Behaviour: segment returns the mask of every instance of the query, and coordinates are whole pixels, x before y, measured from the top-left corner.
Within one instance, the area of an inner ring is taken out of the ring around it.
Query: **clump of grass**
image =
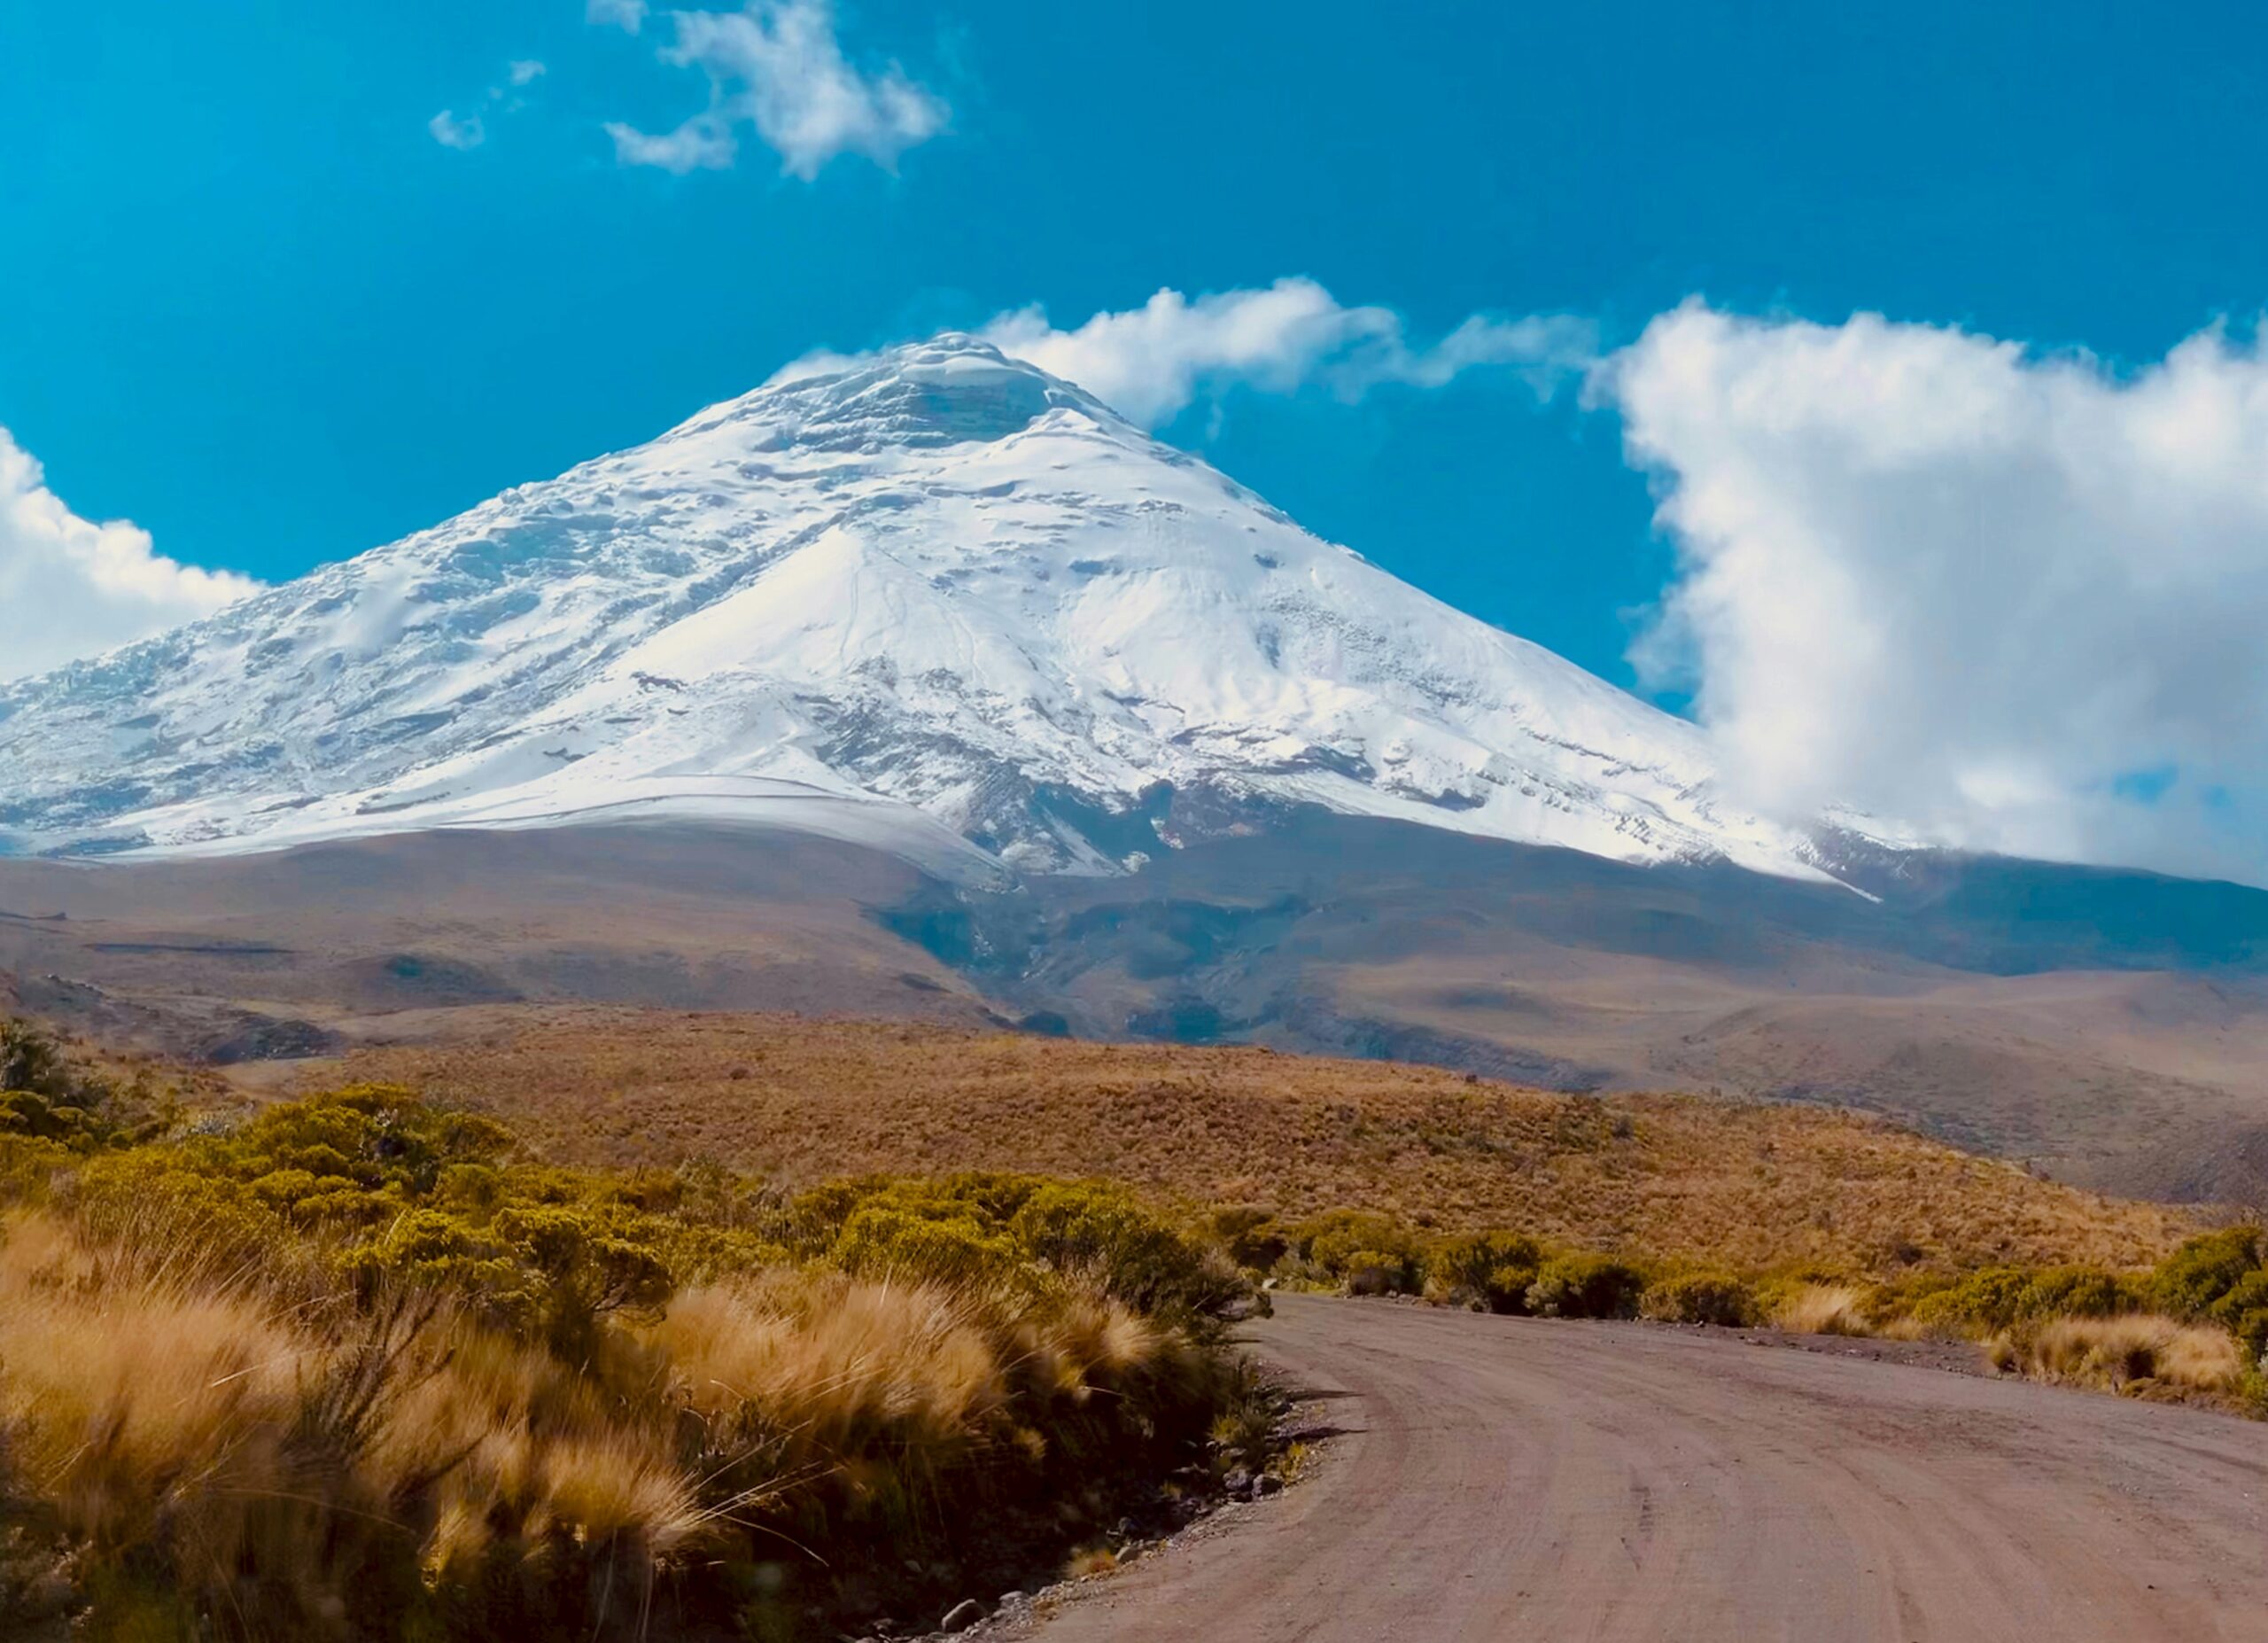
[[[1236,1468],[1256,1474],[1274,1459],[1286,1401],[1280,1389],[1258,1374],[1248,1362],[1239,1365],[1223,1411],[1215,1418],[1208,1434],[1216,1474],[1223,1476]]]
[[[1097,1545],[1078,1549],[1065,1561],[1062,1573],[1066,1579],[1077,1580],[1107,1574],[1116,1569],[1120,1561],[1118,1551],[1107,1545]]]
[[[1995,1364],[2040,1380],[2132,1394],[2163,1389],[2177,1392],[2233,1394],[2241,1390],[2249,1369],[2241,1344],[2226,1330],[2155,1313],[2129,1313],[2112,1317],[2063,1317],[1996,1338],[1988,1348]]]
[[[1794,1333],[1862,1336],[1878,1332],[1866,1311],[1867,1289],[1853,1284],[1799,1281],[1775,1287],[1761,1300],[1765,1319],[1773,1328]]]

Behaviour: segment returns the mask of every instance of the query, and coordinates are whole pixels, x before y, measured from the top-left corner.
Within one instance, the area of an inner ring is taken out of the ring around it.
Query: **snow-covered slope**
[[[1154,441],[1074,387],[953,334],[714,407],[649,444],[510,491],[448,522],[113,655],[0,689],[0,847],[21,851],[265,847],[340,834],[681,811],[783,822],[886,845],[940,868],[1045,867],[1107,870],[1194,832],[1253,825],[1293,802],[1643,860],[1718,857],[1776,874],[1815,875],[1821,857],[1806,835],[1718,803],[1701,735],[1539,648],[1455,611],[1299,526],[1196,458]]]

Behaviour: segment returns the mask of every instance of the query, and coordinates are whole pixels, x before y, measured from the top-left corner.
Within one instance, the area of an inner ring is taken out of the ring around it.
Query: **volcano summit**
[[[1115,871],[1186,838],[1248,829],[1300,804],[1639,861],[1721,860],[1780,876],[1818,877],[1829,863],[1817,837],[1725,803],[1703,734],[1531,644],[1448,606],[1297,525],[1200,460],[1153,440],[1082,391],[966,335],[951,334],[774,384],[703,412],[650,443],[505,493],[440,526],[248,599],[201,623],[0,690],[0,754],[10,768],[0,837],[17,853],[245,849],[365,833],[670,814],[756,820],[879,843],[938,869]]]

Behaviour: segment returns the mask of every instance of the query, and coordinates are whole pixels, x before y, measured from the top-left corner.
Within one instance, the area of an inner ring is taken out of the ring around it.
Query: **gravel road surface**
[[[2268,1424],[1916,1366],[1762,1347],[1721,1332],[1503,1319],[1382,1304],[1290,1296],[1251,1331],[1257,1349],[1315,1394],[1317,1418],[1345,1431],[1317,1474],[1276,1499],[1238,1508],[1183,1543],[1082,1589],[1037,1629],[1042,1643],[1218,1637],[1252,1643],[1534,1639],[1538,1643],[1670,1639],[1852,1643],[2054,1639],[2057,1643],[2268,1643]]]

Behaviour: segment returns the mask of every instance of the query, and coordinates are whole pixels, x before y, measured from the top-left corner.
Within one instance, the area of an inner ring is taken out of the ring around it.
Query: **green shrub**
[[[1087,1274],[1107,1293],[1140,1311],[1179,1318],[1217,1315],[1231,1301],[1249,1292],[1250,1285],[1225,1262],[1174,1229],[1122,1188],[1093,1183],[1049,1183],[1030,1193],[1008,1223],[1008,1234],[1028,1256],[1060,1273]]]
[[[1418,1286],[1414,1268],[1406,1257],[1389,1251],[1360,1250],[1347,1253],[1340,1266],[1348,1293],[1358,1296],[1413,1293]]]
[[[1585,1252],[1571,1252],[1547,1258],[1526,1293],[1526,1310],[1537,1316],[1571,1318],[1626,1318],[1635,1316],[1638,1299],[1646,1286],[1645,1275],[1636,1268],[1612,1258]]]
[[[530,1276],[537,1320],[553,1351],[570,1360],[585,1356],[595,1341],[601,1321],[617,1313],[641,1320],[654,1318],[676,1288],[673,1274],[649,1241],[611,1226],[592,1208],[532,1205],[509,1208],[495,1218],[491,1228],[520,1271]]]
[[[2106,1317],[2139,1309],[2142,1300],[2132,1285],[2116,1274],[2082,1265],[2045,1268],[2036,1273],[2016,1296],[2014,1312],[2016,1320],[2065,1317]]]
[[[12,1018],[0,1023],[0,1091],[32,1094],[51,1100],[83,1104],[87,1082],[69,1063],[55,1039],[29,1022]]]
[[[971,1286],[1029,1282],[1030,1275],[1014,1242],[999,1232],[989,1232],[971,1215],[947,1217],[921,1214],[880,1203],[856,1211],[844,1225],[830,1254],[833,1263],[860,1277],[924,1280]]]
[[[1363,1211],[1333,1210],[1302,1225],[1293,1237],[1293,1252],[1314,1272],[1363,1293],[1416,1293],[1422,1282],[1422,1257],[1418,1235],[1389,1216]]]
[[[139,1082],[130,1090],[74,1062],[56,1039],[27,1021],[0,1019],[0,1137],[50,1142],[76,1153],[151,1138],[165,1125]]]
[[[2268,1306],[2256,1306],[2245,1310],[2226,1320],[2226,1326],[2246,1352],[2248,1363],[2256,1378],[2260,1372],[2268,1368]],[[2256,1389],[2264,1396],[2268,1396],[2268,1385]]]
[[[2153,1306],[2178,1317],[2202,1316],[2260,1265],[2260,1228],[2251,1226],[2239,1226],[2200,1235],[2183,1242],[2153,1273],[2146,1288]]]
[[[2257,1368],[2268,1349],[2268,1270],[2256,1269],[2245,1275],[2210,1305],[2206,1316],[2230,1330],[2244,1346],[2249,1362]]]
[[[1292,1236],[1270,1209],[1241,1205],[1215,1209],[1207,1219],[1207,1233],[1238,1265],[1250,1271],[1266,1272],[1275,1267],[1292,1250]]]
[[[1425,1254],[1425,1290],[1429,1297],[1453,1304],[1479,1305],[1498,1313],[1515,1313],[1526,1310],[1526,1296],[1545,1258],[1542,1246],[1533,1237],[1504,1232],[1483,1232],[1449,1237],[1436,1241]]]
[[[1664,1278],[1648,1286],[1639,1298],[1638,1310],[1641,1317],[1666,1322],[1744,1328],[1757,1321],[1757,1299],[1749,1286],[1737,1278],[1724,1273],[1699,1272]]]
[[[1138,1311],[1185,1322],[1216,1317],[1254,1292],[1252,1281],[1206,1238],[1184,1233],[1121,1186],[983,1172],[928,1180],[875,1178],[832,1183],[804,1192],[777,1211],[763,1213],[711,1186],[703,1189],[703,1203],[724,1205],[741,1240],[773,1238],[809,1255],[871,1276],[891,1272],[966,1282],[1006,1282],[1028,1287],[1056,1278],[1090,1286]]]
[[[2004,1266],[1983,1268],[1949,1285],[1923,1295],[1914,1304],[1911,1315],[1916,1323],[1932,1330],[1958,1334],[1994,1332],[2008,1328],[2016,1319],[2019,1304],[2035,1275],[2021,1267]]]

